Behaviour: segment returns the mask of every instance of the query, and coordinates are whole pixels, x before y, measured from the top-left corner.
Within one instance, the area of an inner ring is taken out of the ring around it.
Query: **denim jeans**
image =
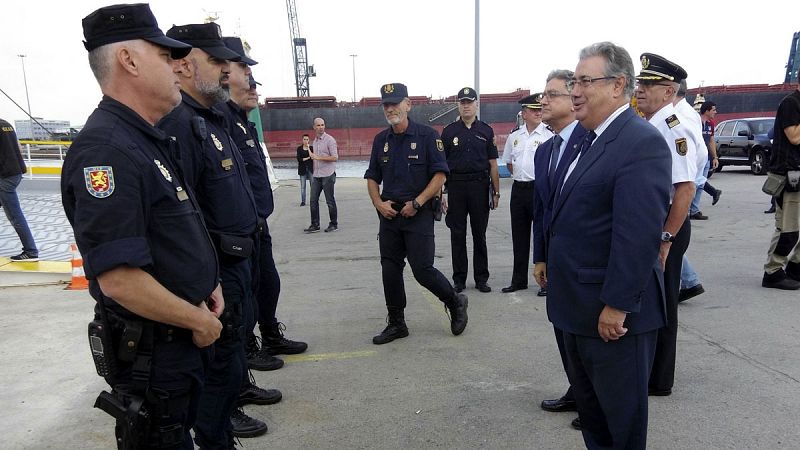
[[[33,237],[21,208],[18,196],[15,190],[22,180],[22,174],[0,178],[0,204],[6,216],[18,235],[23,247],[23,251],[33,256],[38,256],[38,251]]]
[[[330,225],[338,226],[337,213],[337,208],[334,196],[334,186],[336,179],[336,172],[327,177],[313,177],[311,184],[310,204],[311,222],[311,226],[320,226],[319,198],[322,191],[324,192],[329,214],[329,221]]]
[[[309,184],[313,183],[313,175],[309,173],[305,173],[307,174],[299,175],[300,181],[300,195],[301,203],[304,204],[306,203],[306,191],[307,183]]]
[[[701,198],[706,182],[697,186],[696,192],[690,206],[689,214],[693,215],[700,211],[699,207]],[[711,160],[708,160],[705,165],[703,171],[705,177],[707,177],[711,166]]]
[[[682,260],[681,277],[680,289],[686,289],[694,287],[701,283],[698,275],[694,270],[687,257],[684,255]]]

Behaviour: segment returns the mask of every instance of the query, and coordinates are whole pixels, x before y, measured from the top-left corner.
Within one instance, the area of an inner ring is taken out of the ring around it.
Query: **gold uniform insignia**
[[[492,143],[494,147],[495,146],[496,148],[496,137],[493,137]]]
[[[214,133],[211,133],[210,135],[215,146],[219,151],[223,151],[223,145],[221,141],[216,137]]]
[[[383,89],[385,93],[390,93],[394,92],[394,89],[393,84],[388,84],[384,85]]]
[[[685,156],[687,154],[688,150],[688,146],[686,138],[679,138],[675,140],[676,148],[677,153],[681,156]]]
[[[647,69],[649,66],[649,60],[646,56],[642,55],[641,60],[642,69]]]
[[[384,152],[388,152],[389,151],[389,147],[388,143],[389,142],[385,143],[383,150]]]
[[[416,142],[412,142],[410,145],[411,150],[416,150],[417,146],[417,143]]]
[[[444,147],[443,143],[441,139],[436,139],[436,145],[439,152],[444,151]]]
[[[454,137],[452,142],[454,146],[458,146],[458,137]]]
[[[678,117],[674,114],[665,119],[665,120],[669,128],[671,129],[680,124]]]

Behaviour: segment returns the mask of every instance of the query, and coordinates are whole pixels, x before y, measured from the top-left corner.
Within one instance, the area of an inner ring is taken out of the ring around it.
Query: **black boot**
[[[305,342],[295,341],[285,338],[283,332],[286,328],[283,323],[279,322],[269,327],[261,329],[262,339],[262,351],[270,355],[285,354],[297,354],[305,352],[309,346]]]
[[[236,405],[240,407],[248,404],[267,405],[274,404],[280,402],[282,398],[282,393],[277,389],[264,389],[256,385],[253,374],[248,369],[249,378],[249,382],[243,385],[241,389],[237,400]]]
[[[248,367],[253,370],[266,371],[270,371],[279,369],[284,366],[284,361],[271,355],[259,346],[258,337],[254,335],[249,335],[246,347],[246,352]]]
[[[800,281],[800,264],[798,263],[789,262],[786,267],[785,272],[788,277],[795,281]]]
[[[800,281],[797,281],[787,276],[786,272],[782,268],[774,273],[770,274],[765,272],[762,281],[762,287],[786,290],[796,290],[800,289]]]
[[[462,293],[457,293],[446,305],[446,309],[449,310],[451,325],[451,332],[456,336],[461,334],[466,327],[468,320],[467,309],[468,303],[468,299],[466,295]]]
[[[380,334],[373,337],[373,343],[376,345],[380,345],[388,343],[400,338],[408,337],[409,332],[405,322],[403,309],[390,308],[388,314],[387,321],[388,325]]]
[[[245,414],[242,408],[236,408],[231,415],[230,419],[232,424],[234,436],[240,438],[247,438],[256,437],[265,434],[268,430],[267,424],[260,420],[251,417]]]

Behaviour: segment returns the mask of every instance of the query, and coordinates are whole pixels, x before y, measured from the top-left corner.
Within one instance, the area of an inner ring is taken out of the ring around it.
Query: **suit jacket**
[[[550,184],[549,169],[550,161],[553,150],[553,137],[536,149],[534,164],[535,172],[533,240],[533,262],[546,262],[547,246],[552,213],[552,203],[555,191]],[[569,165],[575,152],[577,152],[587,132],[578,122],[574,128],[556,168],[556,173],[554,181],[562,178]]]
[[[668,212],[671,183],[671,156],[667,143],[655,128],[639,117],[629,108],[617,117],[581,156],[559,195],[554,198],[547,257],[548,271],[548,290],[547,305],[548,317],[557,328],[569,333],[598,338],[597,318],[606,304],[629,313],[625,321],[629,336],[662,328],[666,322],[663,276],[658,257],[663,227]]]

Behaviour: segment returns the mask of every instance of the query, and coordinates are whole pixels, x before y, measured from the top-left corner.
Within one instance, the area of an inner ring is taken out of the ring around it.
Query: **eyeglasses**
[[[597,78],[584,77],[579,79],[573,78],[567,81],[567,86],[571,91],[573,87],[577,84],[584,88],[588,87],[597,81],[614,79],[619,78],[616,76],[608,76],[604,77],[595,77]]]
[[[572,94],[568,93],[564,93],[556,91],[547,91],[542,94],[542,98],[549,99],[547,100],[552,100],[556,99],[560,97],[568,97]]]

